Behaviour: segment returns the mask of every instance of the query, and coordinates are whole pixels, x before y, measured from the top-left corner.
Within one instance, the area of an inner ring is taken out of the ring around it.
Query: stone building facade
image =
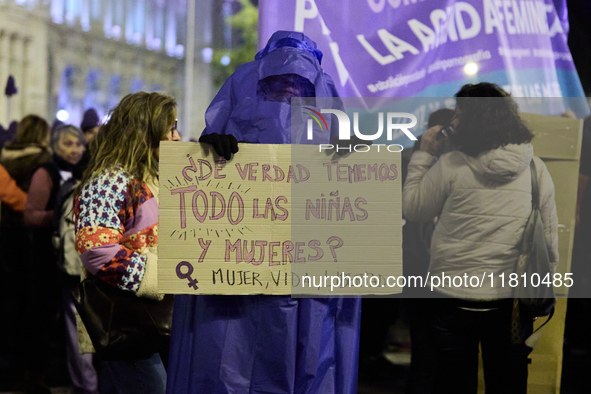
[[[184,106],[185,51],[187,16],[187,0],[0,0],[0,85],[3,89],[9,75],[14,75],[19,92],[9,100],[2,92],[0,96],[0,124],[5,125],[30,113],[41,115],[51,123],[58,112],[67,117],[66,123],[79,125],[84,109],[95,107],[101,115],[106,115],[109,109],[114,107],[125,94],[138,91],[159,91],[173,96],[178,100],[179,119],[181,123]],[[195,30],[195,58],[192,126],[179,125],[186,138],[198,136],[203,128],[203,114],[214,93],[210,81],[210,66],[202,55],[211,44],[211,18],[204,16],[212,11],[212,0],[196,0],[197,11]]]

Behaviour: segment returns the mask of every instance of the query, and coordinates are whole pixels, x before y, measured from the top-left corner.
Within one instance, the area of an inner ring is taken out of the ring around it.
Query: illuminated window
[[[64,9],[65,5],[63,0],[54,0],[51,2],[51,6],[50,11],[53,22],[61,24],[64,20]]]
[[[145,0],[129,0],[126,4],[126,21],[125,38],[128,43],[137,45],[141,44],[144,35],[145,5]]]
[[[177,41],[176,30],[176,5],[174,2],[170,2],[167,7],[166,12],[166,24],[165,45],[167,54],[171,56],[175,56],[176,52]]]
[[[90,29],[90,3],[89,5],[90,0],[82,0],[81,4],[80,13],[80,22],[81,26],[84,31],[89,31]]]
[[[134,40],[135,44],[139,45],[144,37],[145,13],[146,12],[145,7],[145,0],[136,0],[135,12],[136,18],[135,16],[134,33]]]
[[[134,24],[135,20],[135,16],[134,4],[137,0],[129,0],[124,2],[125,16],[125,39],[129,44],[133,43]]]
[[[153,45],[151,49],[160,49],[163,36],[164,36],[164,11],[163,2],[157,0],[154,15],[154,26],[153,35],[154,33],[153,41]]]
[[[89,0],[90,2],[90,20],[93,22],[100,22],[102,19],[101,4],[102,4],[101,0]]]
[[[81,6],[81,1],[77,0],[66,0],[65,5],[66,5],[65,12],[65,19],[68,24],[73,25],[80,16]]]
[[[123,26],[125,15],[125,2],[120,0],[105,0],[105,16],[104,23],[105,35],[110,38],[117,40],[121,38],[121,36],[124,32],[121,31],[121,26]]]

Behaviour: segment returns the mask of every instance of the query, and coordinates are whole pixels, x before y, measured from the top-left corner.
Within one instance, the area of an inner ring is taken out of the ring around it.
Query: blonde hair
[[[46,142],[49,134],[49,126],[45,119],[36,115],[27,115],[18,123],[17,130],[15,135],[14,142],[25,144],[34,144],[41,145]]]
[[[117,106],[109,112],[110,120],[101,126],[97,135],[90,143],[90,160],[89,165],[83,176],[81,186],[85,184],[93,175],[101,173],[106,170],[120,167],[131,177],[141,182],[158,177],[158,158],[156,149],[171,129],[176,117],[176,102],[174,98],[157,93],[138,92],[125,96]]]

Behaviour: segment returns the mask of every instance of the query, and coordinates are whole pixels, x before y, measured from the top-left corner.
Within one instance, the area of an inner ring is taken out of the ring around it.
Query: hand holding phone
[[[441,125],[436,125],[426,130],[424,134],[421,137],[420,150],[428,153],[434,156],[436,156],[442,145],[444,141],[442,138],[438,138],[443,128]]]

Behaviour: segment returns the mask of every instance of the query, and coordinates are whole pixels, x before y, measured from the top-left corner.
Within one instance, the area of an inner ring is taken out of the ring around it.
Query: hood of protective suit
[[[296,81],[305,81],[305,85],[299,91],[315,97],[338,97],[332,78],[325,73],[320,65],[322,54],[317,48],[316,43],[302,33],[283,31],[277,31],[269,40],[265,48],[256,55],[255,60],[238,67],[224,84],[210,105],[205,114],[206,127],[203,134],[215,133],[233,135],[239,142],[262,143],[297,143],[302,141],[293,141],[291,135],[291,111],[289,99],[277,100],[272,93],[282,94],[278,86],[278,92],[261,91],[261,85],[266,90],[273,90],[273,84],[265,83],[270,77],[286,75]],[[327,143],[329,139],[329,133],[325,133]],[[291,97],[301,97],[292,93]]]
[[[465,156],[468,164],[473,171],[484,176],[492,181],[506,183],[512,181],[522,174],[528,167],[533,157],[533,146],[529,143],[525,144],[510,144],[500,148],[482,152],[478,157]]]

